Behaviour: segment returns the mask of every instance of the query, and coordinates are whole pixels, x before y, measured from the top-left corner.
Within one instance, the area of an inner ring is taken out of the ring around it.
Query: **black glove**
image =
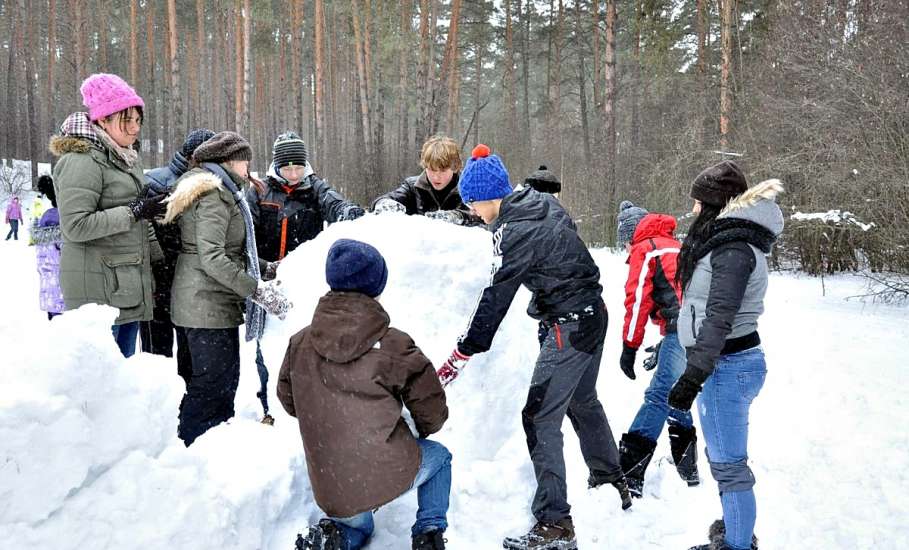
[[[160,195],[152,197],[137,198],[126,205],[129,209],[135,221],[142,219],[151,221],[159,217],[163,216],[167,208],[167,204],[163,202],[166,197],[165,195]]]
[[[620,366],[625,375],[632,380],[636,379],[634,368],[635,361],[637,350],[628,346],[627,344],[623,344],[623,350],[620,359]]]
[[[263,281],[270,281],[276,279],[279,262],[267,262],[266,265],[265,270],[262,272],[261,277]]]
[[[345,212],[343,217],[343,221],[355,220],[365,215],[365,210],[359,206],[350,206]]]
[[[699,369],[689,366],[676,383],[671,390],[668,396],[668,404],[673,408],[679,410],[686,411],[690,410],[696,397],[701,390],[703,382],[708,376]]]
[[[643,362],[642,367],[647,371],[653,370],[658,364],[660,350],[661,348],[662,340],[656,344],[645,349],[645,352],[652,353]]]

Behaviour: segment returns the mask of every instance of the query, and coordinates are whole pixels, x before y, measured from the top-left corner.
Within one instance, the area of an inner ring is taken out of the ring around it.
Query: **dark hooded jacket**
[[[175,224],[163,224],[152,222],[156,238],[163,252],[164,260],[152,265],[155,284],[155,305],[169,314],[170,310],[170,297],[177,261],[181,246],[181,238],[179,226]],[[167,195],[172,191],[175,183],[189,168],[189,161],[178,151],[174,155],[168,165],[156,168],[145,173],[145,177],[149,196]]]
[[[505,315],[519,287],[523,284],[533,293],[527,312],[531,317],[546,322],[557,322],[561,318],[598,312],[603,310],[599,270],[568,213],[552,195],[539,193],[530,187],[516,189],[502,201],[499,216],[490,228],[493,232],[494,260],[492,282],[484,290],[468,328],[458,344],[458,350],[468,355],[487,351],[491,346],[493,337]]]
[[[440,430],[448,415],[445,396],[433,366],[408,335],[389,326],[389,317],[378,301],[363,294],[352,292],[330,292],[319,300],[311,325],[291,337],[279,375],[277,394],[286,412],[298,419],[313,493],[318,506],[331,517],[347,517],[376,508],[400,496],[412,486],[421,462],[420,448],[401,414],[403,405],[409,410],[420,437],[425,437]]]
[[[448,186],[438,192],[433,188],[424,171],[419,175],[406,178],[397,188],[379,197],[372,203],[372,209],[380,199],[391,199],[405,206],[407,215],[420,215],[436,211],[455,211],[460,217],[460,225],[472,226],[483,225],[482,220],[471,213],[469,208],[462,202],[458,188],[459,173],[454,174]]]
[[[307,173],[297,186],[291,187],[271,169],[264,182],[264,187],[252,186],[247,193],[247,199],[254,221],[258,254],[261,259],[273,262],[282,259],[301,244],[314,238],[323,230],[325,223],[332,223],[359,218],[365,213],[361,207],[347,200],[322,179],[315,175],[307,163]]]

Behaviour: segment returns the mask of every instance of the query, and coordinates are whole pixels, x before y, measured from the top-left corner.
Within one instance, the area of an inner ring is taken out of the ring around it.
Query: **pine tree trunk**
[[[243,58],[242,89],[242,116],[238,126],[243,129],[238,133],[249,133],[250,125],[250,90],[251,68],[251,25],[252,17],[250,0],[244,0],[243,5],[243,50],[242,54]]]
[[[558,0],[558,10],[554,40],[553,94],[551,100],[552,107],[550,112],[552,117],[550,125],[557,133],[556,146],[557,144],[556,158],[558,158],[560,170],[565,166],[562,158],[563,152],[563,140],[561,104],[562,103],[561,82],[561,64],[563,43],[564,23],[564,7],[563,0]]]
[[[592,0],[591,12],[592,16],[592,24],[591,29],[593,37],[593,91],[594,109],[599,110],[602,102],[600,85],[601,77],[600,24],[600,16],[599,12],[600,0]]]
[[[49,123],[45,128],[50,132],[54,132],[57,120],[56,113],[56,103],[55,99],[56,83],[55,76],[57,44],[56,41],[56,29],[57,25],[56,0],[49,0],[47,25],[48,33],[48,59],[46,98],[46,113]]]
[[[302,93],[298,88],[303,79],[303,51],[302,34],[301,30],[303,25],[303,9],[302,2],[298,0],[292,0],[292,18],[294,22],[292,28],[296,30],[293,33],[293,65],[292,76],[294,84],[290,89],[294,95],[295,127],[299,129],[303,127],[304,121],[304,114]]]
[[[192,59],[191,66],[192,76],[190,97],[192,98],[192,122],[187,126],[203,126],[205,121],[211,120],[207,114],[208,108],[202,104],[202,88],[211,89],[204,84],[206,80],[203,76],[205,61],[208,57],[206,50],[205,5],[205,0],[196,0],[196,51],[192,54],[187,55],[187,59]]]
[[[108,37],[109,23],[108,19],[110,13],[108,3],[104,0],[98,0],[98,14],[101,18],[100,24],[97,25],[99,33],[99,42],[98,46],[99,60],[96,66],[103,72],[110,72],[108,61]]]
[[[729,145],[728,139],[730,130],[730,118],[732,111],[732,100],[730,87],[732,54],[732,40],[733,8],[735,0],[719,0],[721,11],[721,40],[722,60],[720,90],[720,115],[719,119],[720,135],[720,148],[725,151]]]
[[[451,17],[446,49],[448,64],[448,99],[447,130],[450,135],[455,135],[457,130],[457,122],[459,111],[459,91],[460,85],[458,55],[458,34],[461,0],[452,0]]]
[[[579,103],[584,144],[585,162],[589,166],[591,159],[591,145],[586,90],[586,74],[584,50],[579,39],[577,47],[579,58],[578,80],[579,98]],[[576,4],[574,9],[575,17],[575,32],[578,37],[583,34],[583,29],[581,25],[580,12],[580,7]]]
[[[74,47],[75,63],[75,82],[79,83],[88,76],[87,69],[87,50],[85,41],[86,37],[83,8],[83,4],[84,0],[69,0],[70,8],[70,12],[72,15],[72,38]]]
[[[475,48],[475,68],[474,113],[474,144],[480,143],[480,120],[481,98],[482,66],[483,54],[483,45],[478,43]]]
[[[697,64],[699,75],[705,75],[707,67],[707,14],[708,0],[697,0],[697,13],[696,18],[697,22],[696,26],[697,34],[697,47],[698,57]]]
[[[631,95],[632,110],[631,125],[631,142],[633,151],[637,151],[637,148],[640,143],[641,128],[638,97],[642,94],[642,90],[646,87],[642,81],[641,55],[642,30],[644,19],[644,8],[641,0],[635,0],[634,4],[635,8],[635,28],[632,61],[633,86],[635,90]]]
[[[16,66],[15,57],[16,47],[8,47],[8,54],[7,72],[6,111],[5,116],[7,122],[4,126],[3,132],[5,139],[2,153],[10,159],[18,158],[18,144],[20,140],[16,139],[19,134],[17,129],[18,113],[18,98],[16,92],[17,87]],[[9,45],[13,46],[16,26],[16,10],[8,9],[7,13]]]
[[[324,146],[323,137],[325,133],[324,102],[324,25],[323,0],[315,0],[314,13],[314,43],[315,89],[314,105],[315,115],[315,146],[318,166],[324,165]]]
[[[397,173],[402,173],[406,170],[407,160],[410,156],[409,145],[409,114],[408,110],[409,100],[407,70],[411,58],[409,45],[410,39],[413,2],[408,0],[402,7],[400,17],[400,30],[399,71],[398,125],[397,165]]]
[[[414,141],[414,151],[429,135],[430,121],[432,102],[432,81],[430,63],[430,33],[429,22],[430,0],[420,0],[420,39],[417,84],[416,88],[421,91],[418,95],[419,113],[416,123]]]
[[[237,0],[235,9],[236,13],[234,32],[235,54],[234,93],[234,130],[239,133],[243,133],[243,88],[244,74],[243,15],[243,0]]]
[[[175,0],[167,0],[168,42],[168,48],[170,71],[170,101],[168,110],[171,114],[171,121],[173,133],[169,134],[170,144],[173,148],[176,133],[182,131],[185,127],[182,118],[183,111],[182,107],[183,99],[180,89],[180,74],[177,35],[178,36]]]
[[[370,137],[372,134],[369,117],[369,98],[363,48],[363,40],[358,13],[360,9],[357,0],[351,0],[351,9],[352,22],[354,30],[355,50],[354,52],[357,72],[357,77],[359,84],[359,97],[361,120],[362,143],[364,150],[368,151],[372,150]]]
[[[522,13],[524,30],[522,40],[522,52],[521,50],[522,64],[523,98],[523,118],[522,139],[526,144],[523,157],[528,164],[533,152],[532,139],[532,123],[530,113],[529,84],[529,67],[530,63],[529,42],[529,38],[531,27],[531,22],[530,11],[532,8],[532,2],[528,0],[526,4],[526,14],[521,9],[521,4],[519,0],[518,11]]]
[[[506,146],[510,150],[514,150],[517,142],[516,95],[515,63],[511,0],[504,0],[505,14],[505,50],[504,54],[505,70],[504,80],[505,90],[505,126],[507,138]]]
[[[31,162],[31,173],[36,176],[38,159],[40,148],[38,144],[39,132],[36,109],[36,101],[35,60],[34,56],[36,52],[34,18],[29,15],[33,13],[32,0],[19,0],[19,5],[21,12],[20,21],[20,32],[24,32],[27,37],[24,41],[27,48],[22,52],[26,89],[26,106],[28,137],[28,153],[27,157]],[[13,9],[10,5],[8,9]]]
[[[149,93],[149,99],[146,103],[145,116],[145,127],[149,129],[150,153],[149,164],[153,166],[159,166],[159,129],[160,113],[157,107],[156,76],[156,62],[157,58],[154,39],[156,14],[153,4],[149,3],[146,6],[146,64],[148,71],[148,76],[145,84]]]
[[[605,58],[605,95],[603,106],[604,145],[606,149],[605,160],[606,164],[605,169],[607,189],[611,192],[607,193],[607,208],[613,208],[612,191],[615,186],[615,164],[617,157],[615,100],[616,102],[616,61],[615,56],[616,18],[616,5],[615,0],[606,0]],[[605,231],[599,234],[605,235]]]

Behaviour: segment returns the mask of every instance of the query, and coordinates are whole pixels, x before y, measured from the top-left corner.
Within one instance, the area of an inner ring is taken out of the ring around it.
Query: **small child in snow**
[[[40,279],[40,292],[39,296],[41,309],[46,312],[49,320],[65,311],[62,291],[60,285],[60,259],[62,243],[62,239],[55,193],[51,176],[43,175],[38,180],[37,185],[38,191],[48,197],[52,205],[37,221],[31,235],[32,242],[36,247],[37,268]]]
[[[443,550],[451,479],[450,453],[443,445],[425,438],[440,429],[448,416],[445,395],[432,365],[408,335],[390,326],[390,318],[376,298],[384,291],[388,273],[384,259],[374,247],[356,240],[340,239],[330,247],[326,264],[326,277],[331,291],[320,299],[310,324],[291,338],[279,375],[277,394],[287,413],[298,418],[314,499],[328,517],[311,527],[306,537],[298,536],[297,549],[356,550],[365,545],[374,531],[372,511],[416,487],[418,493],[417,520],[412,529],[413,550]],[[420,438],[415,438],[401,415],[403,403],[410,412]]]

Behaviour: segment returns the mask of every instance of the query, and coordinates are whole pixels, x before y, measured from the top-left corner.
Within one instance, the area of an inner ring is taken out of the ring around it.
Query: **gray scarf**
[[[220,178],[227,189],[232,193],[244,219],[246,236],[245,248],[247,259],[246,273],[256,281],[261,281],[254,228],[251,212],[244,195],[236,185],[228,174],[220,165],[212,163],[203,163],[202,167]],[[266,312],[262,307],[252,301],[252,296],[246,298],[246,329],[245,340],[249,341],[261,338],[264,331]]]

